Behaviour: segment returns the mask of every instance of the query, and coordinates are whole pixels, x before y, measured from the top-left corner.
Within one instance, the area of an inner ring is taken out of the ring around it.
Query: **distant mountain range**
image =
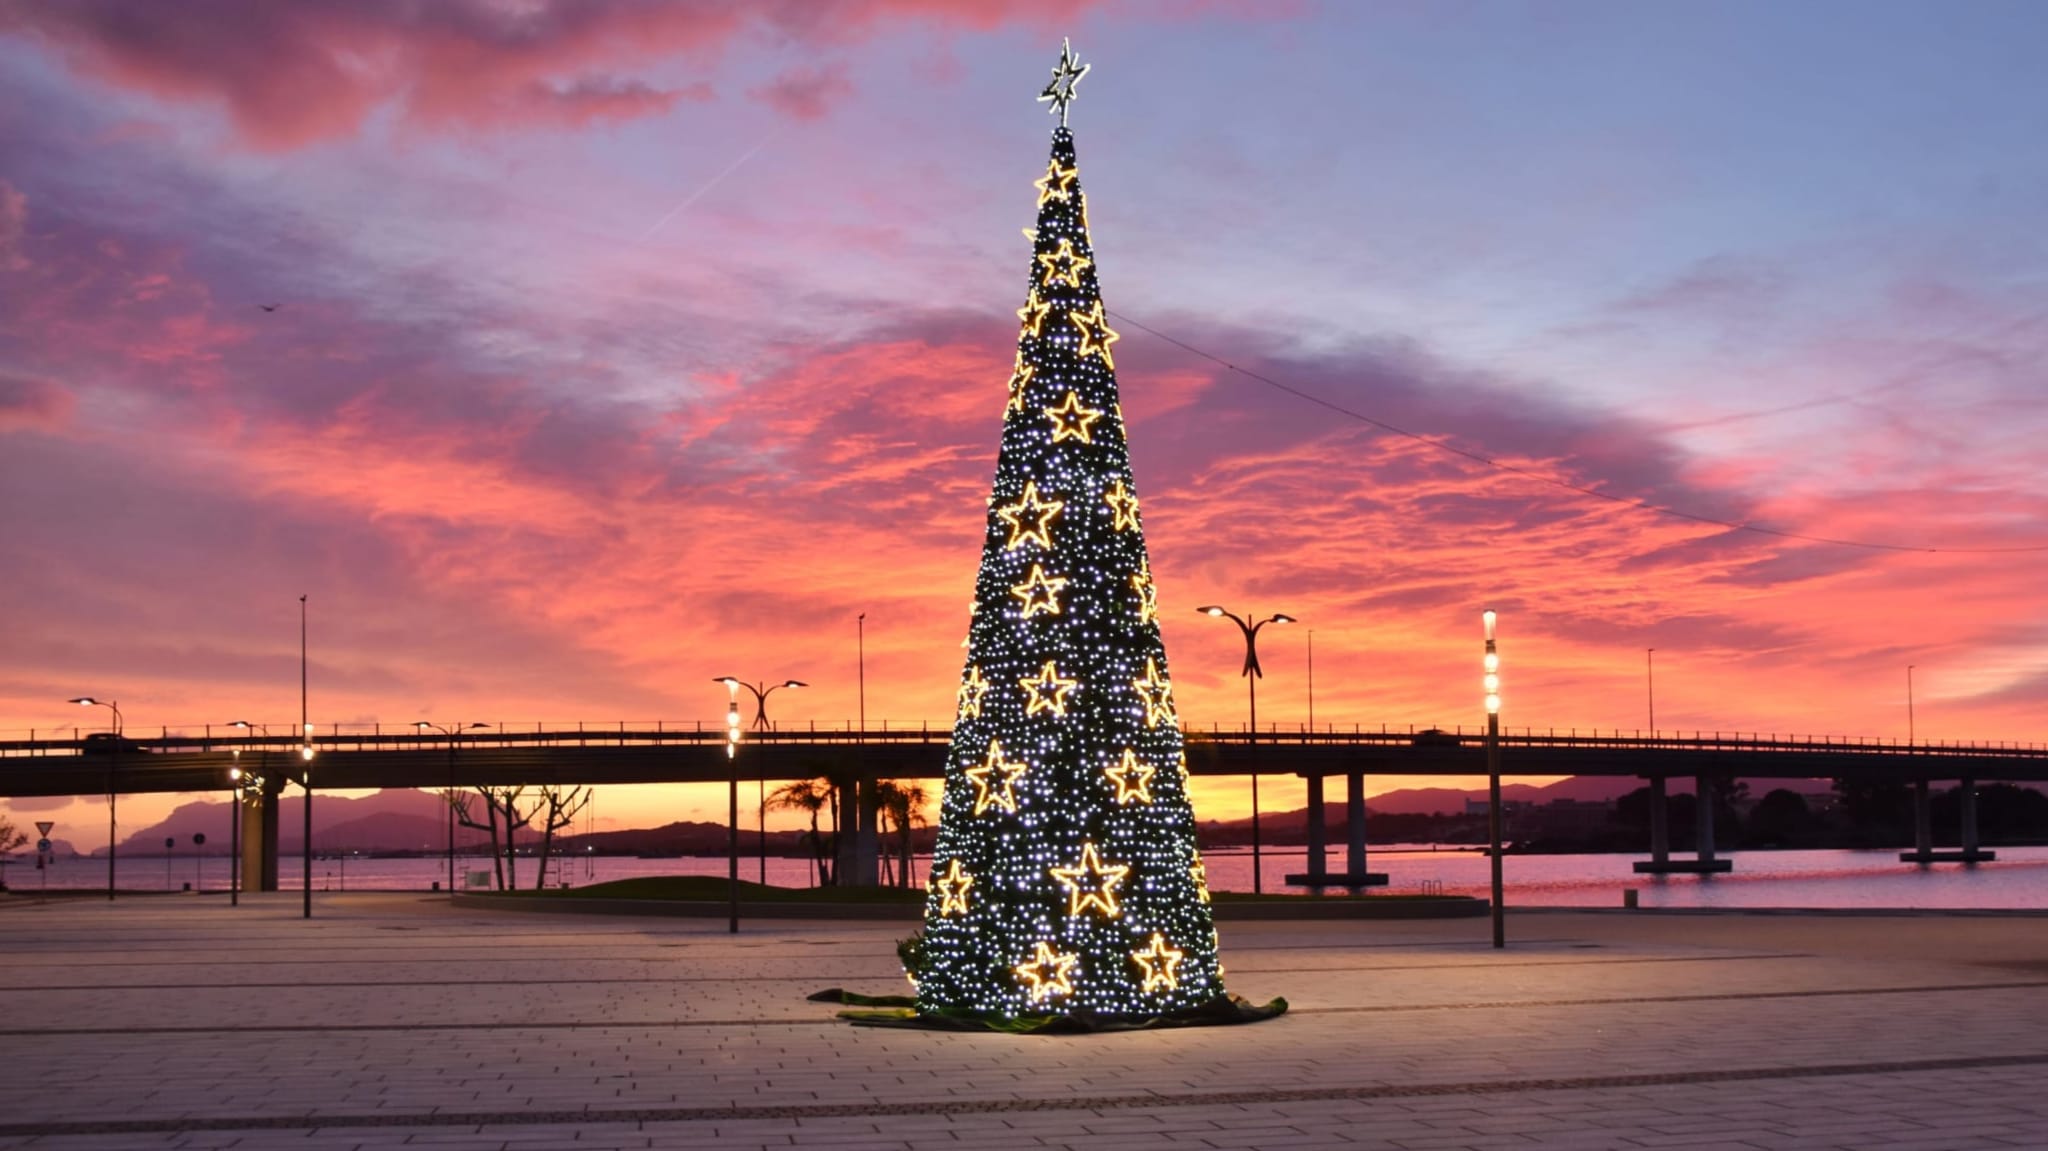
[[[446,849],[446,810],[436,793],[408,789],[382,791],[360,798],[317,796],[314,805],[313,847],[316,852],[433,853]],[[653,828],[604,831],[585,836],[557,835],[557,849],[636,855],[722,854],[727,848],[729,834],[722,823],[679,822]],[[166,837],[176,840],[175,854],[191,855],[193,833],[207,836],[200,853],[216,857],[228,854],[230,805],[224,801],[193,801],[179,806],[164,820],[126,835],[119,847],[123,856],[161,856]],[[1503,800],[1542,804],[1564,799],[1580,802],[1609,802],[1642,786],[1638,778],[1574,777],[1546,785],[1503,784]],[[1393,790],[1368,798],[1369,814],[1460,814],[1469,800],[1484,800],[1486,790],[1430,787]],[[301,851],[302,798],[290,794],[280,799],[280,851],[287,856]],[[1809,796],[1830,794],[1827,780],[1751,780],[1752,796],[1783,787]],[[801,831],[769,831],[766,844],[771,855],[808,855]],[[1331,778],[1325,787],[1325,814],[1332,827],[1342,826],[1346,791],[1341,778]],[[1261,824],[1277,832],[1306,826],[1306,809],[1261,811]],[[457,827],[456,843],[465,852],[488,846],[484,832]],[[1250,828],[1250,817],[1202,822],[1205,830],[1227,834]],[[741,827],[741,853],[754,854],[760,850],[756,831]],[[518,835],[521,846],[538,845],[538,829],[526,828]],[[928,850],[934,833],[927,827],[916,837],[919,850]],[[1690,792],[1690,780],[1672,780],[1672,794]],[[60,839],[52,845],[66,855],[72,843]],[[102,845],[88,854],[104,855]]]

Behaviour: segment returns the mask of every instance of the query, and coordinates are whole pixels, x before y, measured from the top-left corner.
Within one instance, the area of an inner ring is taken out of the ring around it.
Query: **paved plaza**
[[[849,1027],[806,994],[832,985],[875,994],[904,991],[892,946],[909,924],[757,922],[733,938],[718,921],[455,911],[437,896],[322,895],[308,923],[295,895],[254,897],[237,910],[210,896],[0,902],[0,1012],[9,1042],[0,1079],[0,1147],[71,1148],[784,1148],[1204,1148],[1599,1149],[2048,1148],[2048,919],[1557,913],[1512,914],[1506,953],[1487,946],[1487,921],[1224,923],[1223,952],[1231,988],[1256,1002],[1284,994],[1294,1010],[1261,1025],[1074,1037],[1025,1037]]]

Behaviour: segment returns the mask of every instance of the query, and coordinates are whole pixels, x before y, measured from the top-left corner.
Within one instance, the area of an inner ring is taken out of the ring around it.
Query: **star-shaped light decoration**
[[[1013,968],[1019,979],[1027,983],[1027,992],[1031,1002],[1038,1003],[1056,995],[1071,995],[1073,991],[1071,976],[1079,961],[1079,956],[1074,953],[1057,953],[1050,942],[1038,941],[1032,959]]]
[[[1107,325],[1102,302],[1098,298],[1089,311],[1068,310],[1068,317],[1080,333],[1081,339],[1077,354],[1082,356],[1099,355],[1105,367],[1114,369],[1111,345],[1121,339],[1120,335]]]
[[[968,910],[968,894],[974,883],[973,878],[962,871],[960,861],[956,858],[949,861],[948,869],[943,874],[935,874],[931,881],[932,891],[940,897],[940,915],[966,914]]]
[[[1146,949],[1132,953],[1131,957],[1143,971],[1142,993],[1150,994],[1160,990],[1174,991],[1178,986],[1178,969],[1185,958],[1185,952],[1169,946],[1162,933],[1154,932]]]
[[[1048,870],[1068,891],[1070,896],[1069,917],[1078,917],[1093,909],[1108,918],[1120,917],[1121,910],[1116,901],[1115,891],[1132,869],[1126,865],[1106,865],[1101,861],[1094,843],[1085,843],[1080,861],[1072,867],[1053,867]]]
[[[966,769],[965,774],[974,785],[977,792],[972,813],[978,817],[992,807],[999,807],[1012,814],[1018,812],[1014,788],[1016,782],[1028,769],[1026,763],[1004,760],[999,741],[992,739],[986,759],[982,764]]]
[[[1064,589],[1070,581],[1064,577],[1048,577],[1043,571],[1041,565],[1034,564],[1025,582],[1011,587],[1010,591],[1022,601],[1022,618],[1028,620],[1037,613],[1059,614],[1060,608],[1058,593]]]
[[[1016,312],[1029,335],[1036,338],[1041,336],[1043,325],[1052,308],[1051,303],[1039,300],[1034,289],[1027,297],[1027,303]]]
[[[1025,392],[1031,382],[1036,370],[1035,366],[1026,362],[1020,349],[1008,384],[1009,392],[1005,411],[1007,413],[1023,411]]]
[[[1058,443],[1065,439],[1074,439],[1084,443],[1092,443],[1091,426],[1103,417],[1104,411],[1083,407],[1076,391],[1069,390],[1060,406],[1041,409],[1053,424],[1052,443]]]
[[[1066,127],[1070,103],[1077,97],[1076,87],[1093,65],[1080,64],[1072,52],[1070,40],[1063,40],[1063,51],[1059,63],[1051,70],[1053,78],[1037,99],[1041,102],[1048,102],[1052,105],[1047,111],[1059,114],[1061,126]]]
[[[1118,478],[1105,494],[1104,501],[1113,511],[1113,531],[1139,530],[1139,502],[1134,493],[1129,490],[1122,480]]]
[[[1157,590],[1149,571],[1149,561],[1142,559],[1140,569],[1130,577],[1130,582],[1138,596],[1138,612],[1141,623],[1154,622],[1158,619],[1157,600]]]
[[[1196,886],[1198,897],[1202,903],[1207,904],[1211,902],[1211,896],[1206,877],[1206,866],[1201,857],[1200,851],[1196,851],[1190,869],[1190,874]]]
[[[982,701],[991,685],[983,678],[978,665],[970,665],[967,676],[958,688],[958,713],[961,718],[980,718],[982,713]]]
[[[1004,550],[1013,550],[1028,542],[1047,549],[1053,548],[1050,531],[1052,521],[1064,508],[1064,501],[1040,499],[1034,481],[1028,481],[1024,492],[1017,503],[998,508],[995,514],[1007,525],[1010,534]]]
[[[1133,802],[1147,804],[1152,802],[1149,785],[1157,769],[1140,762],[1134,749],[1126,748],[1118,765],[1106,768],[1104,774],[1117,788],[1115,802],[1120,805]]]
[[[1147,727],[1156,727],[1162,722],[1173,722],[1174,714],[1170,682],[1160,673],[1154,658],[1148,656],[1145,678],[1133,681],[1133,686],[1145,705]]]
[[[1061,717],[1066,714],[1067,696],[1078,687],[1078,680],[1061,678],[1057,672],[1055,662],[1047,660],[1038,676],[1019,680],[1020,684],[1030,696],[1026,710],[1027,717],[1048,710]]]
[[[1050,200],[1068,201],[1078,174],[1077,168],[1062,167],[1057,157],[1050,159],[1046,175],[1033,183],[1039,189],[1038,206],[1042,208]],[[1032,239],[1036,240],[1035,228]]]
[[[1074,288],[1081,288],[1080,273],[1092,266],[1092,260],[1074,251],[1072,241],[1062,237],[1055,252],[1041,254],[1036,257],[1037,261],[1044,269],[1043,285],[1049,287],[1063,282]]]

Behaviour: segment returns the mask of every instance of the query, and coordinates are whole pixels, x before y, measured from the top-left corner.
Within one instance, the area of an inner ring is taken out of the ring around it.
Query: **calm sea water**
[[[1996,848],[2000,859],[1990,864],[1915,866],[1897,860],[1898,849],[1879,851],[1808,850],[1733,854],[1734,872],[1713,877],[1633,875],[1629,854],[1510,856],[1503,862],[1508,905],[1615,907],[1626,889],[1635,888],[1644,907],[2048,909],[2048,847]],[[1392,849],[1371,852],[1371,867],[1390,876],[1388,891],[1485,895],[1490,882],[1487,858],[1464,850]],[[445,859],[315,859],[311,882],[316,890],[425,890],[446,876]],[[727,873],[725,858],[582,858],[550,862],[548,883],[576,886],[636,876]],[[187,883],[212,892],[226,889],[227,860],[214,856],[198,862],[190,858],[122,857],[117,876],[122,890],[178,890]],[[46,873],[35,870],[32,856],[4,867],[4,880],[17,892],[33,892],[46,881],[51,888],[104,889],[108,873],[104,859],[64,859]],[[1252,859],[1248,849],[1205,852],[1210,882],[1217,890],[1251,890]],[[1305,854],[1297,850],[1262,853],[1262,870],[1266,891],[1284,891],[1283,875],[1305,871]],[[770,857],[766,862],[766,881],[788,887],[811,883],[808,861]],[[284,888],[301,888],[301,861],[290,857],[280,869]],[[743,858],[741,877],[751,881],[763,878],[759,860]],[[533,885],[533,859],[519,860],[521,887]],[[490,867],[487,858],[458,858],[458,871]],[[919,857],[916,878],[923,880],[927,859]],[[1330,863],[1342,867],[1342,852],[1332,852]]]

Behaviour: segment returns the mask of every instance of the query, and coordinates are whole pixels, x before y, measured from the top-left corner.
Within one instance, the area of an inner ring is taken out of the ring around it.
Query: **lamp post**
[[[240,830],[249,791],[254,790],[260,797],[264,781],[259,773],[267,767],[267,746],[259,749],[258,773],[245,772],[239,765],[230,769],[230,778],[235,788],[235,808],[233,824],[231,828],[232,853],[234,857],[231,879],[231,905],[238,906],[242,863],[240,843]],[[267,725],[256,725],[244,720],[231,721],[229,726],[241,729],[247,735],[260,730],[266,741],[269,736]],[[237,746],[232,753],[238,764],[243,749]]]
[[[1656,736],[1656,728],[1654,716],[1654,647],[1646,648],[1646,677],[1649,727],[1652,738]]]
[[[1485,638],[1483,673],[1484,702],[1487,715],[1486,757],[1489,776],[1489,836],[1490,842],[1492,946],[1497,949],[1504,948],[1502,808],[1499,756],[1500,665],[1495,636],[1497,613],[1488,608],[1482,614]]]
[[[729,802],[729,934],[737,934],[739,929],[738,846],[737,820],[738,816],[738,769],[736,761],[736,752],[742,733],[737,697],[740,680],[723,676],[715,681],[725,683],[729,690],[729,704],[727,714],[726,748],[730,769]]]
[[[1285,624],[1295,622],[1295,618],[1278,612],[1253,624],[1219,606],[1210,605],[1196,609],[1199,613],[1232,620],[1239,627],[1245,642],[1245,659],[1241,673],[1248,685],[1249,713],[1248,744],[1256,748],[1256,680],[1264,677],[1256,653],[1255,642],[1258,631],[1269,623]],[[1252,766],[1252,837],[1254,894],[1262,894],[1261,842],[1259,809],[1259,786],[1258,765],[1255,754]]]
[[[312,799],[311,762],[315,754],[311,741],[313,727],[308,718],[307,605],[308,595],[302,594],[299,598],[301,605],[301,735],[302,785],[304,789],[302,863],[302,918],[310,919],[312,907],[310,874],[312,858]]]
[[[108,875],[108,899],[114,901],[116,889],[116,789],[117,769],[121,751],[123,720],[116,701],[101,700],[89,696],[73,698],[67,702],[84,706],[108,706],[113,713],[113,739],[108,764],[109,830]]]
[[[456,820],[454,798],[456,787],[455,775],[457,740],[458,731],[488,728],[488,724],[474,723],[452,727],[417,720],[415,729],[424,732],[430,729],[442,733],[448,740],[446,804],[446,849],[447,889],[451,896],[455,893],[455,846]]]
[[[1915,665],[1907,665],[1907,695],[1909,730],[1909,747],[1915,744],[1915,730],[1913,680],[1913,673]]]
[[[750,684],[733,677],[714,677],[715,681],[726,684],[734,695],[733,707],[736,707],[736,692],[739,687],[745,687],[756,698],[757,708],[752,728],[773,730],[765,714],[765,700],[776,690],[784,688],[806,688],[807,682],[791,679],[775,685]],[[766,882],[765,815],[765,771],[757,782],[757,827],[760,882],[765,886]]]

